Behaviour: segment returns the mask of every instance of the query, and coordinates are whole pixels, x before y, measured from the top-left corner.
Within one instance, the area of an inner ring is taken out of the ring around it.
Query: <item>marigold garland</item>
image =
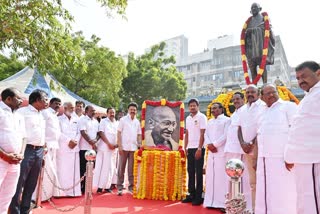
[[[258,73],[255,79],[251,82],[249,77],[248,70],[246,54],[245,45],[245,38],[246,30],[252,18],[252,16],[248,18],[243,27],[241,34],[241,38],[240,42],[241,46],[242,66],[243,64],[244,75],[246,82],[247,85],[252,84],[257,84],[264,72],[265,67],[268,53],[269,42],[270,32],[270,27],[268,14],[264,11],[261,15],[263,16],[264,20],[264,25],[265,29],[264,36],[264,41],[262,53],[262,57],[258,72]]]
[[[186,166],[185,162],[181,162],[182,156],[180,151],[168,151],[146,150],[141,150],[141,161],[138,160],[139,155],[139,151],[136,151],[134,155],[134,188],[133,197],[140,199],[167,200],[180,200],[185,197],[186,189]]]

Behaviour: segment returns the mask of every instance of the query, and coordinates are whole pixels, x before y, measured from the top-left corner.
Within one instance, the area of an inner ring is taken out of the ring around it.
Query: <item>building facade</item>
[[[204,52],[195,54],[181,58],[176,64],[178,70],[184,73],[185,79],[187,83],[187,97],[193,97],[213,95],[219,94],[223,88],[244,88],[246,85],[243,74],[240,45],[234,45],[234,40],[233,36],[223,36],[216,39],[208,41],[208,46]],[[267,66],[268,74],[268,83],[273,83],[277,80],[282,81],[287,87],[291,87],[290,78],[290,73],[292,70],[288,64],[286,56],[280,37],[276,35],[275,39],[276,41],[276,46],[273,65]],[[262,78],[258,84],[258,85],[262,85]]]

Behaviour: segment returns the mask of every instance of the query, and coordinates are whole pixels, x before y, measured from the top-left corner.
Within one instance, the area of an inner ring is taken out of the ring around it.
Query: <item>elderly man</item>
[[[176,118],[175,114],[171,108],[167,106],[159,106],[154,108],[151,118],[149,118],[148,123],[150,128],[151,129],[145,132],[145,137],[146,145],[161,147],[167,147],[164,149],[169,150],[178,150],[178,143],[172,139],[172,136],[173,132],[177,126]]]
[[[115,119],[115,108],[107,108],[107,118],[102,119],[99,125],[99,133],[100,139],[98,143],[98,151],[96,159],[95,171],[94,172],[93,183],[94,187],[98,187],[97,193],[102,193],[104,189],[107,192],[112,192],[111,187],[112,182],[113,184],[113,179],[116,173],[116,159],[113,157],[116,156],[117,152],[116,148],[118,147],[117,142],[117,133],[118,123]]]
[[[14,88],[7,88],[1,92],[0,111],[0,169],[0,214],[6,214],[12,197],[14,195],[16,186],[18,181],[20,170],[20,163],[23,157],[22,151],[21,151],[23,143],[22,141],[25,136],[25,129],[23,117],[16,112],[22,102],[19,91]]]
[[[284,159],[284,148],[288,141],[288,136],[289,128],[292,123],[293,116],[296,112],[297,107],[295,103],[279,99],[276,87],[270,84],[262,86],[261,96],[267,105],[261,109],[261,113],[258,118],[257,128],[251,131],[257,133],[258,152],[257,177],[257,184],[255,214],[264,214],[271,213],[275,214],[292,213],[297,213],[294,204],[296,204],[296,190],[295,186],[294,175],[286,170]]]
[[[42,111],[45,121],[46,125],[45,132],[45,140],[48,151],[44,158],[45,162],[45,172],[43,177],[41,199],[43,201],[50,199],[53,196],[60,196],[60,191],[53,185],[60,186],[59,181],[57,175],[57,166],[56,159],[57,151],[59,148],[59,139],[61,134],[59,122],[57,115],[61,105],[61,100],[55,97],[50,100],[49,104],[49,108]]]
[[[239,113],[240,109],[244,104],[244,96],[245,95],[240,92],[235,92],[233,96],[232,101],[236,109],[234,113],[232,115],[230,119],[231,119],[231,123],[228,130],[227,134],[227,138],[224,151],[225,153],[225,158],[227,162],[231,159],[235,158],[243,161],[245,165],[245,168],[247,169],[247,163],[244,157],[244,152],[241,147],[240,144],[238,137],[239,117]],[[249,179],[249,175],[248,170],[246,170],[245,170],[241,178],[242,189],[247,203],[247,209],[251,211],[252,211],[252,199]]]
[[[85,109],[85,116],[80,117],[79,124],[79,128],[81,136],[80,141],[80,176],[83,177],[86,171],[86,165],[87,161],[85,158],[85,154],[87,150],[94,150],[98,149],[96,144],[99,137],[98,136],[99,123],[98,122],[94,117],[95,113],[95,111],[94,107],[89,105]],[[84,193],[85,191],[85,178],[81,183],[81,192]]]
[[[305,96],[299,104],[297,113],[294,117],[289,133],[289,140],[286,145],[284,157],[289,171],[293,166],[293,172],[295,176],[298,196],[297,203],[297,213],[302,214],[320,214],[320,145],[319,141],[320,137],[320,113],[319,109],[320,87],[320,67],[318,63],[311,61],[306,61],[296,67],[296,75],[300,88],[307,92]]]
[[[204,140],[204,134],[206,127],[207,123],[207,119],[205,115],[199,111],[199,101],[195,98],[191,98],[188,103],[190,114],[186,119],[185,149],[187,155],[187,159],[188,183],[188,189],[189,193],[187,197],[181,203],[192,203],[192,205],[197,206],[201,205],[203,202],[202,196],[203,188],[203,170],[205,149],[203,148]]]
[[[35,90],[30,94],[29,99],[29,105],[25,107],[18,109],[19,113],[24,116],[26,135],[26,141],[27,145],[24,154],[24,158],[20,165],[20,174],[15,194],[12,199],[9,209],[11,214],[28,213],[30,208],[32,194],[36,187],[39,174],[41,169],[43,158],[43,149],[45,142],[45,121],[43,116],[41,110],[45,109],[48,105],[48,100],[47,93],[42,90]]]
[[[214,102],[211,107],[211,114],[215,117],[208,121],[205,133],[205,145],[207,145],[208,150],[208,156],[206,170],[206,189],[204,201],[204,206],[210,208],[220,208],[224,209],[225,195],[227,191],[227,176],[225,172],[225,163],[226,163],[224,150],[226,141],[227,134],[230,123],[230,118],[224,116],[224,110],[222,104],[218,102]]]
[[[252,207],[254,211],[255,205],[256,183],[256,172],[257,156],[256,133],[251,131],[254,129],[255,131],[257,124],[257,119],[261,112],[265,104],[259,97],[259,91],[256,85],[251,84],[247,86],[245,94],[246,98],[248,102],[244,106],[239,109],[239,123],[238,138],[241,146],[245,153],[245,160],[249,176],[251,190],[252,202]]]
[[[136,117],[138,106],[136,103],[133,102],[128,105],[128,115],[121,118],[119,124],[117,134],[117,144],[119,148],[119,154],[118,177],[117,185],[118,191],[118,195],[120,196],[122,195],[124,179],[124,173],[126,166],[127,161],[128,163],[128,175],[129,185],[128,189],[131,194],[133,191],[133,180],[134,178],[133,173],[134,153],[138,148],[141,143],[141,128],[139,120]]]
[[[61,187],[65,189],[68,188],[70,189],[63,191],[60,196],[67,196],[72,197],[77,196],[81,196],[80,184],[75,185],[80,179],[80,171],[79,152],[79,148],[80,132],[78,126],[78,117],[73,115],[74,111],[74,107],[73,103],[69,102],[65,102],[63,106],[64,106],[64,114],[58,117],[60,125],[61,132],[61,136],[59,140],[59,149],[57,152],[57,173],[59,182]]]

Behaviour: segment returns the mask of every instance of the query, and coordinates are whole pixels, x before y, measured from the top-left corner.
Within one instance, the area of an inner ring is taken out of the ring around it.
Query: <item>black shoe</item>
[[[182,200],[182,203],[191,203],[193,200],[193,198],[189,196],[186,197],[186,198]]]
[[[220,208],[220,210],[222,213],[226,213],[226,212],[225,208]]]
[[[103,191],[102,188],[98,188],[97,191],[98,194],[102,194]]]
[[[116,187],[117,189],[116,184],[112,184],[110,187],[111,190],[116,189]]]
[[[112,193],[112,190],[110,189],[105,189],[104,191],[107,193]]]
[[[198,206],[202,204],[203,203],[203,199],[194,199],[192,202],[192,206]]]
[[[122,196],[122,190],[118,190],[118,196]]]

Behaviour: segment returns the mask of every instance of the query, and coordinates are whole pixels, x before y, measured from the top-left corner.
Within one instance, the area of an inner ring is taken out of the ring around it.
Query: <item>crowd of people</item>
[[[232,100],[236,109],[230,118],[224,115],[223,105],[218,102],[212,104],[211,113],[214,117],[207,122],[205,115],[199,111],[199,102],[195,99],[191,99],[188,104],[190,115],[186,120],[185,148],[188,160],[188,196],[182,202],[198,205],[202,204],[208,208],[220,209],[225,211],[225,195],[228,190],[228,179],[225,170],[226,162],[232,158],[236,158],[244,161],[245,169],[242,178],[242,191],[246,199],[248,210],[257,214],[282,214],[286,213],[295,214],[319,214],[320,198],[320,128],[320,114],[317,110],[320,104],[320,68],[318,63],[311,61],[307,61],[296,67],[296,76],[299,85],[306,93],[299,105],[289,101],[285,101],[279,98],[276,86],[269,84],[264,84],[260,90],[254,85],[248,85],[245,90],[245,94],[238,92],[234,93]],[[201,197],[203,182],[202,173],[204,158],[204,144],[208,150],[207,162],[205,169],[205,187],[204,202]],[[245,96],[247,101],[245,105]]]
[[[199,111],[199,101],[195,98],[189,100],[188,107],[190,114],[186,119],[186,130],[184,142],[184,148],[187,155],[188,186],[188,195],[182,202],[214,209],[225,210],[225,195],[228,191],[228,178],[225,172],[225,165],[228,160],[235,158],[242,160],[246,166],[242,179],[242,190],[247,202],[247,209],[257,214],[281,214],[285,213],[296,214],[319,214],[320,198],[320,146],[319,141],[320,113],[316,110],[320,104],[320,67],[316,62],[308,61],[296,67],[296,75],[299,86],[307,93],[299,105],[280,99],[276,87],[271,84],[264,84],[260,90],[254,85],[248,85],[243,93],[235,92],[232,99],[236,111],[230,117],[225,116],[223,105],[218,102],[212,103],[211,110],[213,118],[208,121],[206,116]],[[29,95],[29,105],[21,108],[22,98],[21,92],[14,88],[7,88],[1,92],[0,116],[0,214],[7,213],[9,208],[11,214],[28,213],[32,207],[30,203],[38,197],[47,200],[53,197],[73,197],[80,196],[85,192],[86,150],[97,150],[94,172],[93,186],[98,193],[109,193],[116,188],[120,197],[124,191],[125,170],[127,169],[128,180],[127,193],[133,193],[133,171],[134,153],[141,144],[141,126],[137,116],[138,105],[133,102],[128,105],[128,114],[116,119],[116,110],[111,107],[107,109],[107,116],[99,121],[95,117],[95,107],[90,105],[86,106],[82,101],[63,103],[63,113],[59,111],[62,104],[61,98],[52,98],[49,102],[47,92],[37,89]],[[164,109],[158,108],[150,120],[151,129],[148,135],[154,145],[161,141],[170,150],[178,146],[171,136],[176,123],[173,111],[161,116]],[[41,173],[42,187],[37,186]],[[205,162],[205,147],[209,152]],[[159,121],[163,116],[170,122]],[[155,132],[159,132],[158,138]]]

